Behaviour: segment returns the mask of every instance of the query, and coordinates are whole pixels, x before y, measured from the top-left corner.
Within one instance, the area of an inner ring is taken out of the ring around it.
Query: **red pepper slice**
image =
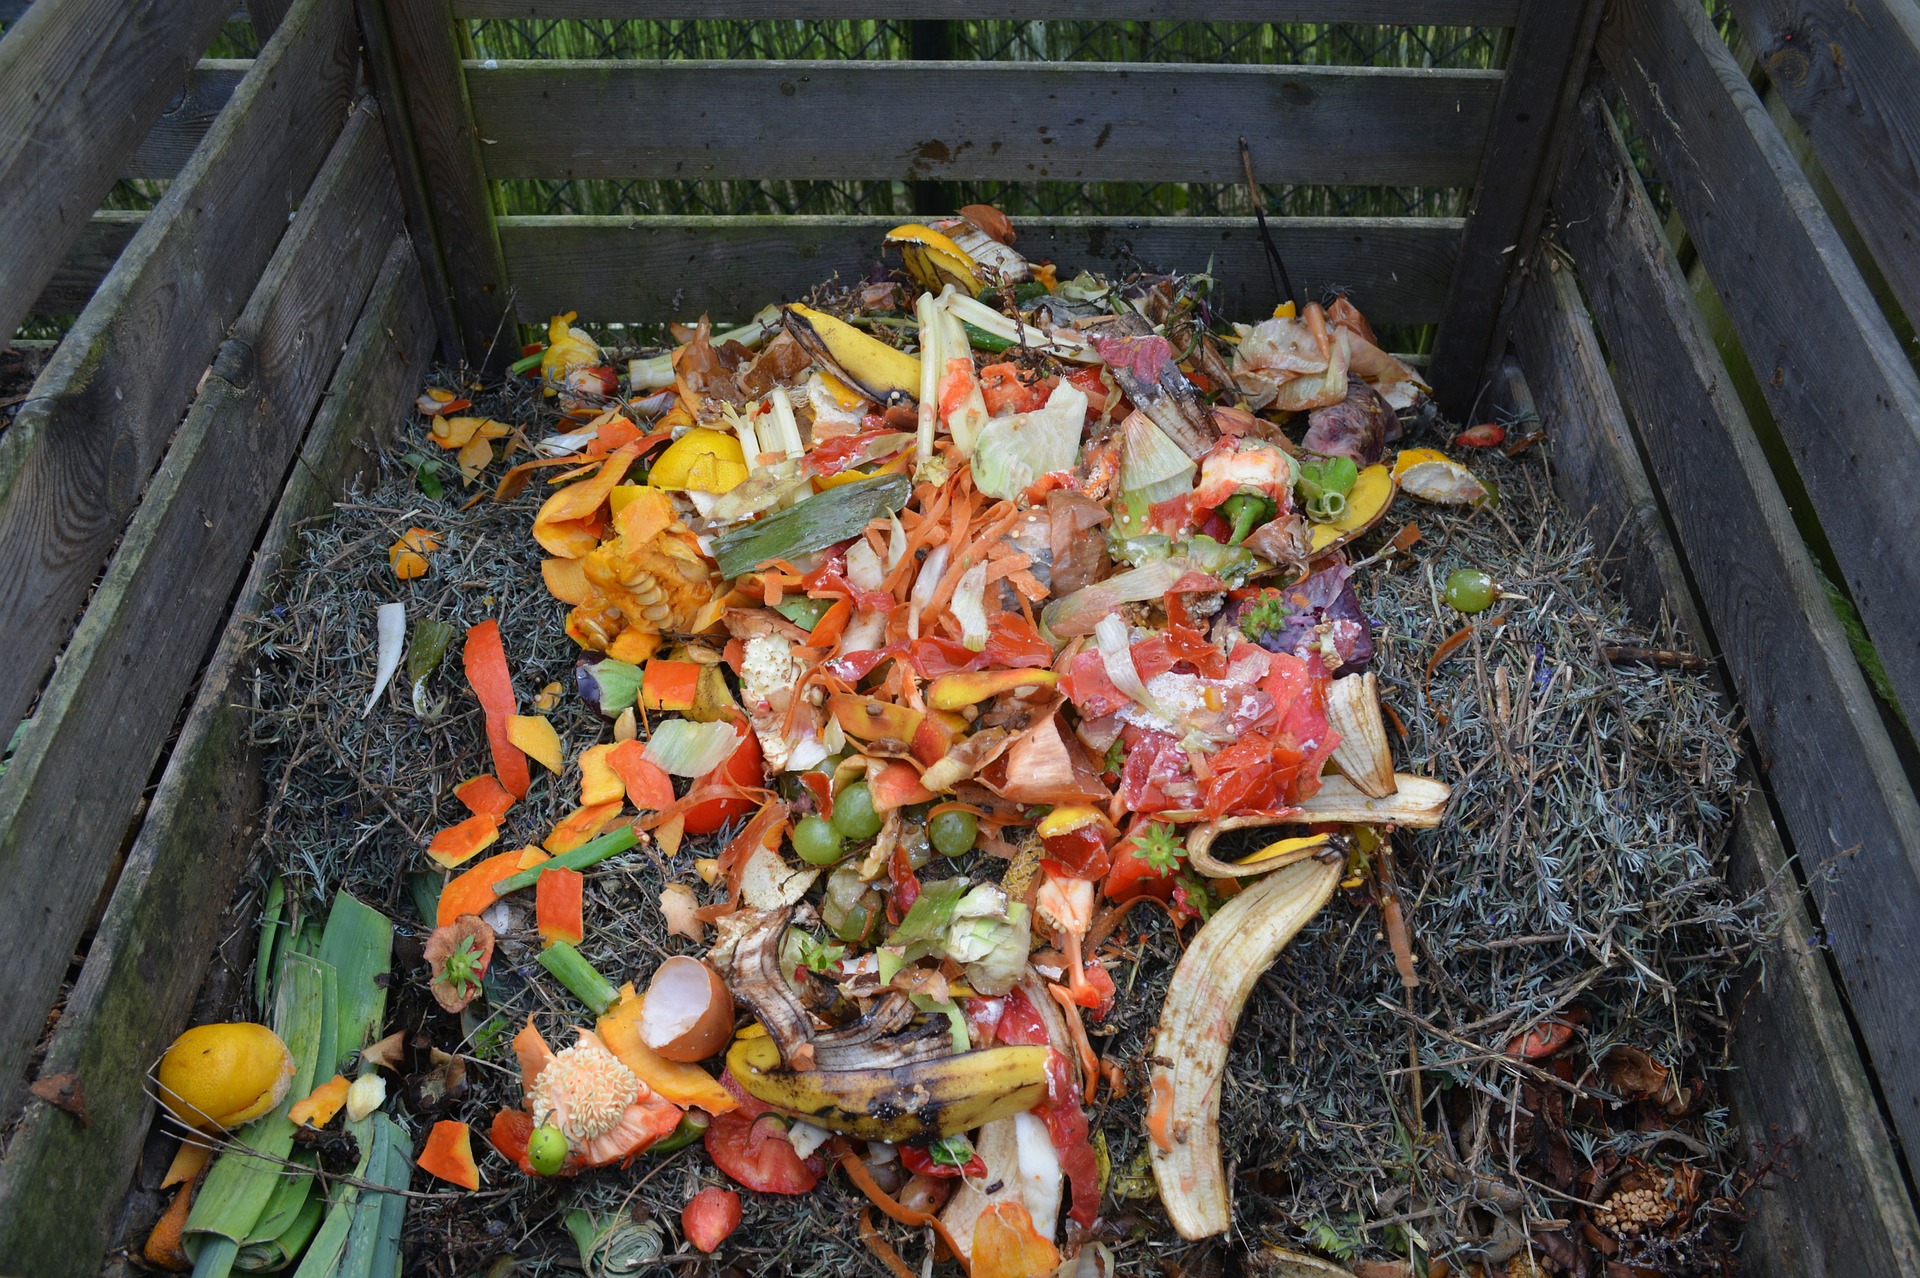
[[[938,1178],[985,1177],[988,1170],[984,1162],[976,1153],[966,1164],[958,1166],[934,1161],[929,1152],[920,1145],[900,1145],[898,1152],[902,1164],[909,1172]]]

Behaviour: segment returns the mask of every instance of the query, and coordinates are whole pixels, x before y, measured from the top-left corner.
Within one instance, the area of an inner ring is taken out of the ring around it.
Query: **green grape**
[[[536,1129],[528,1139],[527,1148],[528,1161],[537,1175],[553,1176],[561,1171],[568,1153],[568,1144],[565,1136],[559,1127],[549,1125]]]
[[[825,866],[835,864],[844,857],[844,836],[827,820],[816,813],[801,819],[794,828],[790,837],[795,850],[803,861],[810,865]]]
[[[1444,595],[1448,604],[1463,614],[1476,614],[1489,608],[1498,595],[1498,589],[1493,580],[1487,573],[1476,569],[1459,569],[1450,574],[1446,581]]]
[[[883,823],[880,814],[875,810],[869,786],[864,782],[857,782],[844,788],[835,796],[831,825],[844,837],[855,840],[872,838],[879,833]]]
[[[960,856],[974,847],[978,831],[977,818],[971,813],[958,810],[948,810],[933,817],[928,824],[928,832],[931,843],[936,850],[950,857]]]
[[[838,940],[852,944],[865,944],[876,934],[884,914],[884,902],[880,894],[859,879],[857,866],[844,864],[830,873],[820,908],[823,923]]]

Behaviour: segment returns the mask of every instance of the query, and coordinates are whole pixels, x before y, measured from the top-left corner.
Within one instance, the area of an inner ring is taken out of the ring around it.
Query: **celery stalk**
[[[605,1013],[619,997],[619,991],[609,982],[568,942],[556,941],[538,955],[539,962],[597,1016]]]
[[[318,1076],[323,1080],[339,1070],[345,1057],[362,1049],[382,1024],[386,994],[379,980],[387,974],[391,965],[392,925],[386,917],[345,891],[337,892],[320,945],[319,959],[332,965],[338,974],[337,1021],[333,1054],[322,1060]]]
[[[539,875],[546,870],[560,868],[581,870],[634,847],[638,841],[638,835],[631,825],[623,825],[576,848],[547,860],[534,867],[503,879],[494,886],[495,895],[502,896],[534,885]]]

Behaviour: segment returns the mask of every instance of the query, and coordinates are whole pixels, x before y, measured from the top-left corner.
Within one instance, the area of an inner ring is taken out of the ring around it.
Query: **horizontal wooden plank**
[[[12,425],[0,437],[0,652],[0,724],[17,724],[39,689],[128,517],[186,410],[203,371],[241,311],[287,226],[287,218],[330,149],[345,116],[354,79],[357,37],[348,0],[305,0],[271,40],[200,148],[124,251],[39,378]]]
[[[9,974],[9,997],[0,1007],[0,1086],[15,1086],[90,913],[76,904],[97,899],[185,694],[219,630],[252,547],[401,220],[378,114],[369,102],[355,109],[215,362],[79,623],[0,784],[0,962]]]
[[[1812,885],[1824,930],[1896,1130],[1910,1149],[1920,1134],[1920,984],[1910,978],[1920,954],[1920,809],[1847,640],[1700,314],[1646,202],[1645,192],[1597,93],[1589,93],[1555,196],[1555,211],[1646,454],[1740,699],[1790,836]]]
[[[1727,854],[1729,879],[1740,894],[1760,893],[1781,929],[1759,979],[1738,1001],[1727,1084],[1755,1161],[1785,1161],[1771,1189],[1749,1196],[1743,1259],[1752,1278],[1898,1278],[1920,1266],[1920,1230],[1867,1075],[1791,866],[1749,760],[1750,797],[1740,808]],[[1571,271],[1541,254],[1519,289],[1510,337],[1536,409],[1550,436],[1555,487],[1567,507],[1583,517],[1637,619],[1650,626],[1672,617],[1700,648],[1710,640]]]
[[[991,19],[1170,22],[1338,22],[1395,24],[1512,26],[1520,0],[983,0],[781,0],[453,0],[455,15],[468,18],[653,20],[676,19],[793,20],[851,18],[987,20]]]
[[[882,237],[898,218],[862,216],[763,217],[504,217],[498,223],[520,318],[531,323],[572,308],[597,321],[642,321],[697,317],[744,318],[771,301],[797,298],[831,276],[859,277],[880,257]],[[1376,324],[1423,323],[1435,318],[1443,301],[1462,224],[1456,219],[1282,219],[1269,221],[1296,284],[1312,293],[1335,286],[1351,289],[1356,302]],[[1082,269],[1108,270],[1132,263],[1153,269],[1202,270],[1211,262],[1219,287],[1214,303],[1228,316],[1266,315],[1276,302],[1252,218],[1099,219],[1095,218],[1019,218],[1017,247],[1032,258],[1057,262],[1062,280]]]
[[[1238,134],[1248,135],[1261,182],[1465,186],[1475,179],[1501,74],[1482,70],[1081,63],[585,61],[469,63],[466,78],[489,175],[495,178],[815,179],[1240,182]]]
[[[52,316],[77,315],[82,311],[147,217],[143,211],[103,210],[94,212],[31,308],[30,314]]]
[[[195,67],[185,86],[170,99],[127,164],[123,176],[139,179],[171,178],[180,170],[204,136],[250,66],[251,59],[202,59]]]
[[[1902,705],[1920,713],[1920,628],[1914,625],[1914,601],[1920,598],[1920,558],[1911,553],[1907,537],[1920,484],[1920,380],[1818,199],[1739,67],[1694,0],[1625,0],[1612,10],[1598,42],[1713,285],[1719,293]]]
[[[1733,0],[1742,32],[1794,119],[1807,134],[1832,186],[1839,192],[1875,260],[1910,319],[1920,319],[1920,99],[1912,90],[1920,81],[1920,9],[1909,0]]]
[[[411,245],[397,236],[338,367],[234,606],[233,618],[211,659],[41,1068],[42,1074],[77,1072],[88,1102],[91,1125],[84,1129],[50,1105],[30,1101],[0,1163],[0,1249],[10,1271],[50,1278],[91,1278],[97,1271],[153,1109],[143,1089],[148,1066],[182,1028],[209,957],[218,944],[223,909],[258,851],[255,822],[265,799],[262,758],[248,740],[248,679],[252,664],[250,623],[267,607],[269,591],[282,568],[298,557],[302,529],[327,511],[356,474],[367,473],[423,381],[434,334]]]
[[[10,337],[172,94],[183,84],[228,12],[225,0],[157,0],[132,6],[120,0],[38,0],[0,40],[0,192],[0,245],[6,246],[0,265],[0,341]]]

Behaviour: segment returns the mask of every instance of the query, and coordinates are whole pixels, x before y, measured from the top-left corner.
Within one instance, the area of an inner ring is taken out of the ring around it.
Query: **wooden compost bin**
[[[1588,523],[1638,614],[1671,614],[1707,653],[1746,716],[1756,790],[1734,833],[1733,871],[1783,912],[1783,941],[1733,1023],[1731,1097],[1772,1188],[1754,1193],[1747,1256],[1754,1274],[1893,1275],[1920,1271],[1920,1238],[1902,1141],[1920,1141],[1920,825],[1903,722],[1875,701],[1787,503],[1808,501],[1900,703],[1920,709],[1920,560],[1902,543],[1920,503],[1920,380],[1888,317],[1920,312],[1920,16],[1908,0],[1732,0],[1759,69],[1752,79],[1691,0],[1571,0],[988,0],[905,0],[862,10],[849,0],[260,0],[248,13],[265,44],[250,62],[200,61],[232,0],[9,0],[0,47],[0,333],[30,313],[78,313],[0,444],[0,731],[32,714],[0,783],[0,1115],[0,1274],[92,1275],[121,1237],[128,1185],[152,1117],[144,1073],[186,1021],[247,866],[268,784],[245,732],[246,630],[306,522],[324,513],[403,417],[433,354],[496,365],[522,323],[573,308],[598,321],[735,316],[871,261],[888,217],[494,217],[488,182],[519,178],[1238,181],[1237,132],[1250,136],[1263,182],[1474,186],[1469,218],[1283,219],[1275,231],[1296,279],[1351,285],[1376,323],[1439,325],[1431,375],[1448,410],[1533,405],[1547,424],[1560,494]],[[820,18],[822,17],[1418,22],[1511,27],[1507,71],[1125,64],[463,62],[461,27],[470,18]],[[1249,218],[1023,218],[1021,249],[1068,264],[1215,265],[1226,314],[1261,314],[1274,301]],[[89,213],[120,175],[172,178],[152,213]],[[1663,229],[1618,132],[1623,117],[1646,147],[1675,214]],[[1674,252],[1679,229],[1723,308],[1705,316]],[[87,1122],[26,1090],[66,1074],[76,1078]],[[1769,460],[1750,414],[1785,448]]]

